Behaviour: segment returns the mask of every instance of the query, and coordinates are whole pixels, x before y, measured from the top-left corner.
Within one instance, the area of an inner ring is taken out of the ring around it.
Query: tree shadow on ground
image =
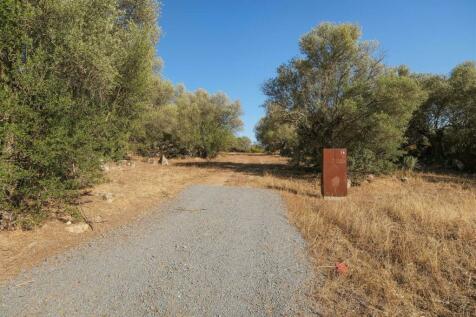
[[[292,182],[279,182],[270,184],[266,184],[266,188],[302,195],[315,198],[321,197],[319,192],[315,187],[316,179],[319,179],[319,174],[314,170],[310,168],[296,167],[289,164],[281,163],[249,163],[229,161],[209,161],[205,162],[181,162],[173,164],[176,166],[209,169],[215,171],[219,170],[232,171],[245,176],[264,176],[269,175],[276,179],[283,180],[289,180]],[[293,182],[293,181],[299,180],[310,185],[302,187],[302,182],[296,189],[295,187],[297,183]]]
[[[421,178],[428,182],[435,183],[448,183],[455,184],[472,187],[476,186],[476,175],[463,174],[443,172],[438,173],[434,172],[431,174],[425,174],[421,175]]]
[[[208,161],[206,162],[179,162],[174,164],[175,166],[184,167],[192,167],[215,170],[221,170],[237,172],[245,175],[258,176],[263,176],[267,174],[271,174],[275,177],[286,179],[290,178],[306,180],[315,179],[318,175],[312,168],[296,167],[289,164],[269,163],[246,163],[227,161]]]

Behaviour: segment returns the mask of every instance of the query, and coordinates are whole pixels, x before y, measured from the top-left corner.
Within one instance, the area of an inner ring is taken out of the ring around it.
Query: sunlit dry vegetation
[[[278,190],[282,193],[287,205],[290,219],[299,229],[307,241],[316,269],[316,276],[313,294],[321,305],[325,315],[346,316],[350,315],[401,316],[473,316],[476,312],[476,178],[419,173],[408,175],[408,181],[402,182],[399,175],[382,177],[351,188],[349,197],[342,200],[323,200],[320,196],[320,188],[317,175],[297,174],[293,177],[276,170],[270,170],[262,176],[246,174],[236,175],[232,183],[258,186]],[[349,272],[345,275],[336,275],[334,266],[338,261],[348,264]]]
[[[432,174],[412,171],[431,170],[476,172],[476,62],[468,61],[457,64],[449,74],[418,74],[404,65],[393,67],[386,65],[376,42],[364,40],[358,24],[320,23],[299,39],[299,55],[279,67],[263,85],[265,115],[256,126],[257,145],[247,137],[235,134],[243,127],[241,102],[229,99],[224,93],[188,92],[182,84],[175,86],[161,76],[156,46],[160,33],[158,22],[160,0],[125,0],[29,1],[1,0],[0,10],[0,230],[34,229],[48,219],[68,219],[86,221],[94,216],[109,217],[110,227],[127,222],[139,210],[146,209],[188,185],[201,181],[259,186],[281,192],[287,203],[290,217],[307,241],[317,272],[313,294],[326,315],[476,316],[476,177],[469,175]],[[349,197],[335,201],[323,200],[320,194],[319,174],[323,148],[347,148],[349,171],[354,177]],[[28,249],[41,239],[30,235],[14,250],[12,236],[24,233],[5,233],[9,253],[0,257],[11,272],[16,272],[19,249],[25,258],[41,259]],[[242,152],[266,152],[283,155],[216,155],[227,150]],[[58,234],[49,248],[59,250],[69,243]],[[90,213],[83,214],[86,194],[94,198]],[[335,263],[345,263],[350,268],[346,274],[336,274]],[[361,182],[369,172],[379,176]],[[156,163],[159,157],[165,161],[161,171]],[[148,157],[136,165],[137,155]]]

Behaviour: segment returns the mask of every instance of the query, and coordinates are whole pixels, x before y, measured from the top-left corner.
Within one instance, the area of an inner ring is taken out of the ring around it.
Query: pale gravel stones
[[[271,191],[247,188],[202,186],[191,186],[159,211],[55,258],[50,258],[47,262],[32,270],[24,273],[0,288],[0,316],[238,316],[278,316],[313,315],[311,305],[306,295],[308,291],[306,281],[312,277],[310,265],[307,259],[304,242],[293,226],[288,223],[279,194]]]

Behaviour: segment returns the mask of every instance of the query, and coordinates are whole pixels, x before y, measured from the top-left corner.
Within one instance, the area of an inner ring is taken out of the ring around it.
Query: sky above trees
[[[261,89],[263,82],[275,75],[277,66],[299,54],[297,39],[317,24],[324,21],[339,22],[354,22],[361,25],[364,39],[378,40],[385,55],[385,64],[392,66],[407,64],[412,71],[448,74],[455,65],[467,60],[476,60],[476,0],[432,1],[364,1],[274,0],[256,1],[252,0],[234,1],[211,0],[205,1],[183,0],[163,0],[162,10],[159,23],[162,30],[161,38],[157,47],[157,53],[164,60],[163,75],[175,83],[184,83],[188,90],[204,88],[211,92],[224,91],[233,99],[240,99],[244,110],[243,120],[245,124],[242,134],[254,139],[254,126],[265,112],[261,106],[265,99]]]

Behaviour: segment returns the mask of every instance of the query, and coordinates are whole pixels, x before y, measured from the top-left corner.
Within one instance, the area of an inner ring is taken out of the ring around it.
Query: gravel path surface
[[[311,315],[309,302],[306,298],[307,282],[311,275],[311,268],[306,257],[303,240],[294,228],[287,222],[280,196],[272,191],[245,188],[196,185],[185,190],[174,200],[161,208],[163,212],[153,213],[129,225],[113,231],[100,238],[53,258],[30,271],[24,273],[0,288],[0,316],[282,316]]]

